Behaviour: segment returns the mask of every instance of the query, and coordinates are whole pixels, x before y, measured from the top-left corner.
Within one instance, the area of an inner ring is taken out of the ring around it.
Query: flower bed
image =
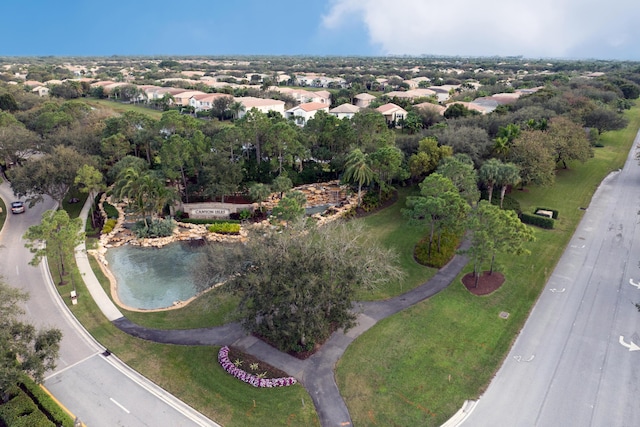
[[[229,349],[226,345],[220,349],[218,356],[218,360],[222,367],[230,374],[244,382],[248,383],[255,387],[265,387],[267,388],[289,386],[294,384],[297,382],[295,378],[291,377],[273,378],[260,378],[257,376],[249,373],[237,367],[234,363],[230,361],[228,355]]]

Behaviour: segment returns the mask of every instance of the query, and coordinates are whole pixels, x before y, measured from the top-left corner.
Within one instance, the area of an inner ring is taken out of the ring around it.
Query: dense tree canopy
[[[389,281],[397,280],[402,276],[396,265],[397,255],[368,238],[359,222],[341,223],[337,222],[320,227],[298,222],[283,230],[262,232],[251,236],[245,245],[222,248],[218,245],[210,245],[207,259],[198,275],[200,280],[212,284],[228,277],[227,285],[241,296],[239,314],[243,326],[249,331],[264,337],[283,351],[309,349],[326,339],[334,328],[348,328],[352,326],[356,315],[352,310],[352,303],[357,289],[374,288]]]
[[[6,392],[12,386],[17,384],[25,374],[30,376],[38,383],[42,382],[47,371],[55,368],[62,334],[60,330],[54,328],[37,330],[34,326],[22,320],[24,312],[21,308],[22,303],[28,299],[28,295],[0,281],[0,401],[4,402],[6,398]]]

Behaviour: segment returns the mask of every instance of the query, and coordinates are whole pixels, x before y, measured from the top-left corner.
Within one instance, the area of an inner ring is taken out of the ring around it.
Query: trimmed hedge
[[[540,207],[537,207],[534,211],[534,213],[540,210],[543,210],[552,212],[552,218],[554,219],[558,219],[558,211],[553,209]]]
[[[32,381],[26,378],[19,386],[14,386],[8,391],[9,401],[4,404],[0,404],[0,425],[4,425],[14,427],[74,427],[74,421],[45,391]]]
[[[240,220],[226,219],[205,219],[183,218],[179,219],[177,217],[175,221],[179,222],[195,224],[202,224],[206,225],[211,224],[229,223],[236,224],[240,224]]]
[[[546,229],[553,229],[555,225],[555,220],[551,218],[533,214],[522,213],[520,216],[520,219],[523,223],[540,227]]]
[[[52,399],[50,395],[43,390],[39,385],[34,382],[26,379],[21,385],[26,393],[32,398],[43,412],[48,413],[49,418],[53,419],[54,423],[59,426],[68,427],[74,427],[74,420]]]
[[[241,228],[240,224],[234,223],[224,222],[226,223],[217,223],[209,225],[207,228],[209,232],[221,234],[239,234]]]
[[[0,423],[13,427],[55,427],[55,424],[47,418],[45,414],[41,412],[33,401],[23,391],[18,389],[15,395],[5,404],[0,405]]]

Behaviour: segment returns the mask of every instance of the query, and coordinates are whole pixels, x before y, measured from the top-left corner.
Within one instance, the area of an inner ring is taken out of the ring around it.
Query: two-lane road
[[[71,314],[57,293],[44,264],[34,267],[29,265],[32,255],[25,246],[22,237],[30,225],[39,224],[43,211],[54,208],[53,202],[49,199],[31,208],[27,208],[25,213],[14,215],[10,213],[0,234],[0,273],[7,284],[29,292],[30,297],[24,306],[28,321],[40,327],[54,327],[62,330],[63,336],[56,370],[47,374],[45,385],[60,402],[90,427],[139,426],[218,426],[211,421],[127,367],[112,355],[103,354],[105,349],[88,334]],[[0,195],[7,205],[15,199],[7,182],[0,184]]]
[[[524,327],[498,373],[465,422],[463,427],[486,426],[496,427],[537,426],[640,426],[639,381],[640,351],[635,351],[635,344],[640,344],[640,315],[634,304],[640,302],[640,288],[631,284],[640,282],[640,167],[635,159],[635,147],[630,153],[623,170],[612,174],[600,185],[585,215]]]

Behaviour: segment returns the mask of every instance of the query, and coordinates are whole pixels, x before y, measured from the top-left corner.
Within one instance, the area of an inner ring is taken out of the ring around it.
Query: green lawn
[[[95,107],[101,107],[105,108],[110,109],[119,113],[123,113],[127,111],[133,111],[148,115],[152,118],[159,120],[162,116],[163,111],[156,110],[137,104],[127,104],[109,100],[103,99],[98,99],[92,98],[84,100],[86,103]]]
[[[382,245],[393,249],[398,253],[400,265],[405,274],[404,279],[372,291],[359,291],[356,300],[374,300],[385,299],[396,296],[416,287],[425,282],[435,274],[437,270],[418,264],[413,257],[413,250],[418,241],[424,237],[424,229],[419,227],[411,227],[407,225],[407,221],[402,215],[401,210],[405,208],[405,200],[408,195],[418,195],[418,190],[414,188],[401,188],[398,192],[398,201],[393,205],[377,213],[364,218],[363,220],[366,226],[366,230],[378,239]]]
[[[444,422],[460,408],[464,400],[478,398],[503,360],[513,340],[521,328],[584,212],[578,208],[587,206],[596,187],[609,172],[622,167],[640,124],[640,110],[636,108],[626,114],[632,121],[627,130],[607,134],[603,139],[605,147],[596,149],[595,157],[584,164],[571,164],[570,169],[559,171],[556,184],[549,188],[530,188],[527,192],[513,191],[525,211],[541,206],[559,210],[558,228],[550,231],[535,229],[537,241],[529,245],[533,255],[526,257],[502,257],[498,261],[507,280],[502,288],[487,297],[476,297],[470,294],[458,280],[435,297],[382,321],[360,337],[349,347],[337,366],[336,378],[355,425],[386,425],[401,426],[412,425],[437,426]],[[497,315],[502,311],[510,312],[510,317],[505,321]]]

